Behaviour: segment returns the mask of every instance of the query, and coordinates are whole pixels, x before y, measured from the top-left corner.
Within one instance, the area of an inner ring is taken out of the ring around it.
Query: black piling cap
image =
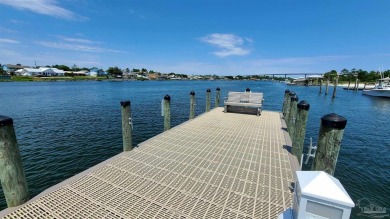
[[[220,88],[218,87],[215,89],[218,91],[220,91]]]
[[[11,125],[13,124],[13,122],[12,118],[6,116],[0,115],[0,127]]]
[[[210,88],[209,90],[208,88],[206,92],[211,92]]]
[[[192,90],[190,93],[191,96],[194,96],[195,94],[194,90],[193,92]]]
[[[130,101],[121,101],[120,103],[122,107],[125,107],[130,105]]]
[[[286,95],[288,93],[290,93],[290,91],[291,90],[287,89],[285,91]]]
[[[289,96],[293,96],[297,94],[293,91],[292,90],[289,94]]]
[[[168,94],[164,96],[164,100],[170,101],[170,99],[171,99],[169,95]]]
[[[246,88],[246,92],[250,92],[250,88]]]
[[[303,100],[299,102],[297,106],[297,108],[302,109],[308,111],[310,107],[310,104],[305,100]]]
[[[321,119],[321,125],[325,127],[336,129],[340,129],[341,130],[345,128],[348,120],[343,117],[333,113],[325,115]]]
[[[291,101],[298,101],[299,99],[297,95],[293,95],[295,96],[291,96]]]

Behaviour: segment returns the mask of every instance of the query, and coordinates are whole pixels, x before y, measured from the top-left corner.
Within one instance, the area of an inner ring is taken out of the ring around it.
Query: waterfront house
[[[64,76],[65,72],[62,70],[55,68],[40,67],[39,69],[35,68],[25,68],[14,71],[15,75],[26,76],[44,76],[48,77],[53,76]]]
[[[54,75],[52,76],[57,76],[61,77],[65,76],[65,71],[64,71],[60,69],[54,68],[50,68],[54,71]]]
[[[91,70],[90,68],[89,75],[90,76],[96,77],[99,76],[106,76],[107,74],[104,70],[96,68],[92,68]]]
[[[76,76],[85,76],[89,75],[89,71],[85,70],[82,70],[80,71],[71,72]]]
[[[7,72],[7,74],[10,74],[18,70],[26,68],[32,68],[29,66],[24,66],[20,64],[12,65],[14,64],[7,64],[2,66],[3,70]]]

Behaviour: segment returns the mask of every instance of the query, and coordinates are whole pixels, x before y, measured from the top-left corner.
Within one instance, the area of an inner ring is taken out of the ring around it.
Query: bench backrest
[[[263,99],[263,93],[259,93],[243,92],[229,92],[227,102],[232,102],[251,103],[262,103]]]

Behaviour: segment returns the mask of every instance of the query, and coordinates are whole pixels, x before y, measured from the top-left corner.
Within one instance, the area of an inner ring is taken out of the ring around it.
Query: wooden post
[[[289,115],[290,111],[291,99],[291,97],[296,95],[297,94],[293,91],[292,90],[289,94],[288,99],[287,97],[286,108],[286,113],[284,119],[286,123],[287,127],[288,125]]]
[[[211,96],[211,90],[209,89],[207,89],[206,94],[206,112],[209,112],[210,110]]]
[[[322,80],[320,80],[319,84],[320,88],[319,93],[322,93]]]
[[[326,87],[325,94],[326,96],[328,94],[329,84],[329,78],[326,83]]]
[[[215,108],[216,108],[220,106],[220,89],[218,86],[216,89],[216,93]]]
[[[360,90],[359,89],[359,79],[357,77],[356,82],[357,86],[356,87],[356,91]]]
[[[336,76],[334,87],[333,93],[332,97],[334,98],[336,96],[336,92],[338,81],[338,76]]]
[[[195,93],[196,92],[192,91],[190,93],[190,114],[189,119],[193,119],[195,116]]]
[[[286,106],[287,102],[287,98],[289,97],[290,90],[288,89],[286,89],[284,95],[284,99],[282,108],[283,116],[287,115],[286,114],[286,112],[287,104]]]
[[[357,91],[358,89],[358,78],[356,78],[355,82],[354,91]]]
[[[171,127],[171,121],[170,123],[171,118],[170,111],[170,96],[167,94],[164,98],[164,131],[166,131],[170,129]]]
[[[316,155],[312,165],[312,170],[319,171],[324,171],[331,175],[334,175],[336,165],[340,148],[340,146],[344,131],[345,126],[346,128],[347,121],[345,118],[336,114],[332,113],[324,116],[321,119],[321,125],[318,138]]]
[[[297,108],[297,115],[295,125],[295,129],[293,138],[292,143],[292,154],[296,156],[297,157],[300,164],[301,164],[301,156],[303,152],[304,141],[305,139],[306,127],[308,115],[308,113],[310,106],[305,100],[303,100],[298,103]]]
[[[296,117],[297,105],[299,99],[297,95],[295,95],[291,97],[290,110],[289,117],[287,123],[288,131],[290,135],[291,141],[294,135],[294,125]]]
[[[14,128],[12,118],[0,115],[0,179],[2,187],[6,201],[8,207],[14,207],[23,204],[29,200],[29,195],[27,183],[24,172],[22,162],[18,145]]]
[[[130,107],[131,105],[130,101],[121,101],[120,104],[121,104],[122,122],[122,131],[123,147],[123,151],[129,151],[133,149],[132,144],[132,126],[131,111]]]

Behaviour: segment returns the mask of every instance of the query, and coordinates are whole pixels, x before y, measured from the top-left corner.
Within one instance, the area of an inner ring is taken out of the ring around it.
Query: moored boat
[[[378,82],[373,89],[365,90],[362,91],[362,94],[365,95],[373,96],[378,97],[385,97],[390,98],[390,78],[388,77],[380,79],[379,78]]]

